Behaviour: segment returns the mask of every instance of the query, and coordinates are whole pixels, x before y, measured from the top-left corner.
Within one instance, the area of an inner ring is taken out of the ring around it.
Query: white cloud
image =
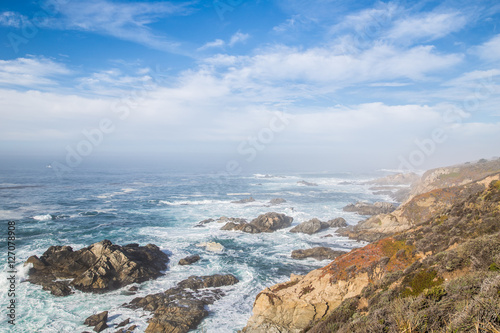
[[[209,42],[198,48],[198,51],[200,51],[212,48],[219,48],[225,46],[225,42],[224,41],[220,39],[216,39],[215,41]]]
[[[0,60],[0,85],[11,86],[16,86],[28,88],[33,88],[41,86],[57,85],[59,81],[54,78],[64,75],[68,75],[72,73],[66,66],[45,58],[19,58],[12,60]]]
[[[16,28],[20,28],[22,24],[23,20],[27,20],[27,18],[21,14],[9,11],[5,11],[5,12],[0,13],[0,26],[12,27]]]
[[[438,13],[433,12],[414,17],[407,17],[396,21],[392,29],[387,33],[386,38],[404,41],[424,40],[429,41],[441,38],[453,32],[455,32],[463,28],[467,22],[467,18],[463,15],[457,12],[449,13]]]
[[[241,43],[246,41],[250,36],[249,34],[243,33],[242,33],[238,31],[231,37],[229,42],[228,45],[232,47],[233,46],[237,43]]]
[[[500,60],[500,33],[483,44],[473,49],[472,52],[476,54],[484,60],[492,62]]]
[[[221,39],[217,39],[211,42],[209,42],[205,44],[197,49],[198,51],[202,51],[207,49],[216,48],[222,48],[226,46],[232,47],[236,44],[245,42],[250,36],[251,35],[244,33],[242,33],[239,31],[234,34],[231,37],[227,43],[223,40]]]

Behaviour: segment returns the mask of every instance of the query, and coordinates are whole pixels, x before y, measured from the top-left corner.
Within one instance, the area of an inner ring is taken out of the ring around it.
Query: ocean
[[[212,222],[203,227],[194,227],[198,222],[210,218],[216,219],[222,216],[244,218],[249,221],[261,214],[272,211],[292,216],[294,221],[291,227],[315,217],[323,221],[339,217],[345,218],[349,224],[356,224],[362,217],[354,213],[342,212],[342,206],[361,200],[372,202],[391,199],[373,193],[363,182],[376,175],[354,175],[349,173],[293,174],[252,174],[229,177],[220,177],[213,174],[200,174],[132,169],[107,170],[89,169],[76,170],[60,178],[49,168],[2,171],[0,175],[0,219],[2,228],[0,293],[3,299],[1,332],[81,332],[90,330],[83,323],[88,316],[105,310],[109,311],[109,327],[128,318],[138,327],[135,332],[144,332],[151,312],[128,309],[121,306],[136,297],[161,292],[192,275],[234,274],[240,281],[237,285],[224,288],[227,295],[209,307],[210,315],[192,332],[234,332],[244,327],[251,314],[253,303],[257,294],[266,287],[288,280],[291,273],[303,274],[325,265],[330,261],[296,260],[290,256],[292,250],[324,245],[339,250],[349,250],[363,244],[335,235],[332,228],[313,235],[289,233],[289,228],[270,233],[253,234],[231,231],[221,231],[222,223]],[[154,243],[170,256],[170,262],[164,276],[142,284],[134,296],[124,288],[104,294],[90,294],[77,291],[70,296],[57,297],[26,281],[28,270],[22,263],[31,255],[41,256],[50,245],[69,245],[75,250],[88,246],[107,238],[118,245]],[[7,293],[9,288],[7,260],[7,243],[8,221],[15,221],[16,313],[15,328],[7,324]],[[224,252],[212,253],[195,245],[201,242],[218,242],[224,246]],[[192,254],[199,254],[202,260],[190,266],[178,266],[178,260]],[[269,207],[272,198],[283,198],[287,202]],[[231,203],[251,196],[256,201],[248,203]],[[317,184],[313,186],[298,184],[301,180]],[[103,332],[113,332],[117,329],[109,328]],[[334,236],[324,238],[328,233]]]

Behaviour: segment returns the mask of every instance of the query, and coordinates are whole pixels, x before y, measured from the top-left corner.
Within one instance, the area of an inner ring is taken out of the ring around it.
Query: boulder
[[[105,311],[98,314],[95,314],[88,317],[84,322],[85,325],[93,327],[95,332],[100,332],[109,327],[107,325],[106,323],[108,318],[108,311]]]
[[[280,229],[285,228],[290,226],[294,218],[282,214],[273,212],[268,212],[270,213],[263,214],[252,220],[250,224],[257,227],[262,232],[272,232]]]
[[[330,220],[326,222],[329,226],[329,227],[336,228],[343,227],[347,227],[348,225],[345,219],[341,217],[337,218]]]
[[[198,255],[192,255],[187,257],[186,257],[182,259],[179,261],[179,265],[190,265],[200,260],[200,256]]]
[[[263,214],[254,219],[249,223],[243,222],[239,223],[231,222],[226,223],[220,230],[234,230],[249,233],[271,232],[275,231],[279,229],[285,228],[290,226],[293,220],[293,218],[285,215],[273,212]]]
[[[154,313],[145,332],[147,333],[166,332],[184,333],[196,328],[204,317],[210,315],[205,306],[212,304],[226,294],[220,289],[214,289],[219,287],[232,285],[237,283],[238,279],[231,274],[223,275],[217,275],[207,276],[192,276],[187,279],[182,281],[175,287],[169,289],[163,293],[155,294],[140,298],[136,298],[127,306],[133,308],[142,308]]]
[[[329,224],[325,222],[321,222],[319,219],[315,218],[308,221],[301,223],[290,230],[290,232],[295,233],[305,233],[311,235],[319,231],[324,229],[329,228]]]
[[[246,203],[254,202],[256,200],[252,197],[248,197],[250,198],[247,198],[235,201],[231,201],[231,203],[241,204]]]
[[[397,208],[393,204],[385,202],[376,202],[372,204],[364,202],[358,202],[355,204],[349,204],[342,209],[347,212],[353,212],[357,213],[361,215],[370,215],[387,214],[392,212]]]
[[[292,251],[291,257],[295,259],[303,259],[311,257],[317,260],[323,260],[328,259],[332,260],[346,252],[342,251],[338,251],[331,249],[327,247],[316,247],[308,249],[301,249]]]
[[[221,253],[219,252],[223,252],[224,248],[225,247],[221,244],[216,242],[204,242],[196,244],[197,247],[204,247],[206,251]]]
[[[194,226],[197,227],[204,227],[206,223],[207,224],[215,221],[214,219],[210,218],[208,219],[206,219],[199,222]]]
[[[74,252],[70,246],[52,246],[39,258],[35,256],[29,257],[25,264],[34,264],[29,273],[29,282],[41,285],[46,290],[57,296],[64,296],[71,293],[71,287],[84,292],[104,292],[117,289],[133,283],[140,283],[164,275],[160,272],[167,268],[168,256],[155,245],[138,246],[137,244],[131,244],[124,246],[114,245],[110,240],[104,240]]]

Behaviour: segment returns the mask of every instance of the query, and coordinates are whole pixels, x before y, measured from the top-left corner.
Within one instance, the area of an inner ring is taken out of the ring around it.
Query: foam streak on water
[[[151,312],[127,309],[121,306],[136,297],[164,291],[189,276],[232,273],[239,278],[239,284],[225,288],[226,296],[209,307],[210,314],[198,328],[197,332],[235,332],[243,327],[250,316],[255,296],[265,287],[287,280],[291,273],[302,274],[325,265],[328,261],[305,260],[299,261],[291,259],[290,254],[293,249],[327,246],[341,250],[348,250],[361,244],[334,235],[334,230],[326,230],[312,236],[287,232],[290,228],[278,232],[252,235],[239,232],[221,231],[222,223],[213,222],[201,227],[193,227],[200,221],[211,218],[216,219],[222,216],[244,218],[249,221],[261,214],[271,211],[287,214],[295,219],[292,226],[315,217],[325,221],[342,216],[352,225],[362,218],[356,214],[343,212],[342,207],[357,200],[377,201],[377,197],[352,175],[276,175],[258,174],[219,180],[210,175],[180,175],[132,171],[115,172],[83,171],[60,179],[49,169],[28,171],[14,171],[0,175],[0,184],[16,184],[15,188],[2,190],[1,225],[6,229],[8,219],[16,219],[17,297],[17,324],[13,332],[75,332],[90,331],[82,324],[85,318],[97,312],[109,310],[109,326],[130,318],[132,323],[138,325],[136,332],[144,332]],[[69,245],[76,250],[104,239],[123,245],[134,242],[143,245],[154,243],[171,256],[169,267],[164,276],[140,285],[137,294],[131,295],[125,288],[102,295],[87,294],[78,292],[66,297],[57,297],[26,281],[28,268],[21,264],[31,255],[41,256],[50,245]],[[6,256],[1,256],[0,297],[6,300]],[[214,253],[194,245],[202,242],[218,242],[224,246],[223,253]],[[192,254],[198,254],[203,258],[192,266],[180,266],[176,263],[182,258]],[[284,198],[286,202],[270,207],[270,200],[277,197]],[[256,201],[246,203],[232,203],[251,196]],[[300,179],[319,186],[301,186],[297,183]],[[2,251],[6,252],[6,244],[2,242]],[[0,324],[0,332],[7,326]],[[324,238],[329,233],[334,237]],[[117,331],[111,328],[104,332]]]

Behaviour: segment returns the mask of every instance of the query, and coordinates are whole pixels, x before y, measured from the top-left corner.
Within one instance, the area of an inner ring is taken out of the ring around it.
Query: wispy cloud
[[[214,48],[222,48],[226,46],[232,47],[236,44],[240,43],[244,43],[250,36],[251,35],[244,33],[242,33],[239,31],[232,35],[228,42],[225,41],[221,39],[217,39],[211,42],[209,42],[205,44],[196,50],[201,51]]]
[[[60,29],[72,29],[86,31],[110,36],[148,46],[152,48],[170,52],[181,53],[180,44],[169,37],[156,32],[147,25],[164,18],[175,15],[185,15],[193,11],[191,7],[191,2],[176,3],[166,2],[124,2],[120,3],[103,0],[91,0],[86,2],[74,1],[67,2],[63,5],[57,4],[59,15],[45,22],[46,27]],[[58,2],[55,0],[48,0],[47,3]]]
[[[58,85],[60,76],[68,75],[72,73],[67,67],[61,64],[45,58],[34,58],[20,58],[12,60],[0,60],[0,85],[12,87],[35,88],[39,88],[42,86]]]
[[[16,28],[20,28],[22,24],[23,20],[27,20],[27,18],[21,14],[9,11],[4,12],[0,13],[0,26],[12,27]]]
[[[387,34],[387,38],[392,39],[411,41],[420,40],[430,41],[444,37],[463,28],[467,22],[467,17],[458,12],[444,13],[432,12],[426,14],[397,20],[392,29],[389,30]]]
[[[500,60],[500,33],[492,38],[488,41],[477,47],[473,48],[472,52],[476,54],[481,58],[489,62],[492,62]]]

